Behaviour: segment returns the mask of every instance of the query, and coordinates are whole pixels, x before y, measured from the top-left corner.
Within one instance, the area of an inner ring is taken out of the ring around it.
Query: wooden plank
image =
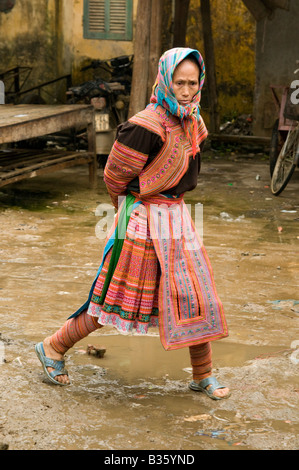
[[[93,122],[94,118],[94,110],[93,106],[78,105],[64,106],[57,105],[53,106],[41,105],[18,105],[14,106],[4,105],[0,107],[0,144],[19,141],[57,132],[67,128],[78,127],[86,127],[88,123]]]
[[[47,154],[41,151],[27,150],[22,156],[16,156],[14,161],[10,151],[6,153],[7,163],[4,154],[1,155],[1,165],[3,170],[0,174],[0,186],[18,181],[27,177],[32,177],[45,172],[54,171],[60,168],[77,165],[83,163],[87,163],[89,167],[89,179],[91,187],[95,187],[97,182],[97,160],[95,139],[94,108],[90,105],[0,105],[0,144],[16,142],[54,133],[58,132],[64,129],[76,128],[78,130],[87,128],[89,151],[84,153],[75,152],[70,152],[63,154],[57,150],[51,151]]]
[[[61,156],[62,155],[57,155],[50,159],[44,157],[44,160],[33,163],[31,162],[28,166],[25,159],[24,163],[24,167],[20,168],[13,169],[6,173],[0,170],[0,176],[1,180],[8,179],[21,174],[29,173],[36,170],[47,167],[56,165],[62,163],[79,160],[79,158],[81,162],[84,158],[84,162],[87,163],[91,161],[93,157],[88,154],[79,154],[77,153],[75,154],[72,153],[67,155]]]
[[[265,145],[269,145],[271,139],[268,137],[255,136],[247,135],[238,135],[220,134],[212,133],[207,137],[212,141],[219,141],[228,142],[241,143],[239,144],[245,143],[258,144]]]
[[[36,162],[41,162],[46,159],[48,160],[57,158],[61,153],[53,153],[42,152],[34,153],[21,152],[16,154],[11,154],[9,158],[2,159],[0,158],[0,175],[2,171],[8,171],[17,167],[22,166],[20,167],[28,166],[32,163]]]
[[[2,105],[0,108],[0,127],[8,126],[29,120],[31,121],[49,117],[58,116],[69,113],[78,112],[84,110],[91,110],[94,108],[89,105],[31,105],[22,104],[18,105]]]
[[[52,166],[38,169],[28,172],[30,173],[25,173],[17,175],[8,179],[2,180],[0,178],[0,187],[20,181],[24,179],[32,178],[41,175],[54,172],[59,171],[65,168],[82,164],[86,164],[86,158],[82,157],[84,158],[80,158],[68,162],[64,162],[58,163]]]

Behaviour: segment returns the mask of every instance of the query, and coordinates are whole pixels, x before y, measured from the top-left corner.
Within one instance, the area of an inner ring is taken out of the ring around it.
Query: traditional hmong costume
[[[170,51],[160,59],[159,72],[150,105],[118,128],[117,136],[104,171],[104,180],[112,200],[118,211],[115,223],[107,237],[102,262],[92,286],[88,300],[72,317],[76,316],[87,309],[88,314],[97,318],[100,325],[112,325],[125,334],[134,331],[141,334],[146,334],[150,326],[158,326],[162,345],[167,350],[196,345],[225,337],[228,333],[222,304],[218,297],[208,256],[195,228],[183,199],[184,193],[195,188],[200,167],[200,146],[207,136],[207,131],[200,114],[200,94],[204,79],[204,63],[197,50],[176,48]],[[171,84],[173,69],[190,54],[194,54],[201,69],[200,89],[189,106],[181,107],[174,97]],[[123,198],[119,206],[119,198]]]

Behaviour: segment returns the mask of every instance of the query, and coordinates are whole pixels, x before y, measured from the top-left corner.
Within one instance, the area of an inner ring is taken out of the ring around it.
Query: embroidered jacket
[[[112,200],[116,208],[118,196],[125,195],[129,189],[139,193],[141,198],[160,193],[180,194],[194,188],[197,183],[197,177],[200,165],[200,154],[193,160],[192,147],[186,137],[178,118],[168,114],[162,107],[152,104],[134,116],[118,129],[118,134],[107,161],[104,173],[104,180]],[[207,136],[207,130],[201,117],[199,120],[198,145],[202,143]]]

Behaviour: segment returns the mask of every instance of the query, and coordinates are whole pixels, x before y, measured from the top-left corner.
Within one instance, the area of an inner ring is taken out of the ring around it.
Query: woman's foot
[[[46,369],[49,374],[53,373],[60,370],[58,368],[50,367],[47,363],[47,359],[55,361],[64,361],[64,355],[56,352],[53,348],[50,343],[49,338],[46,338],[43,342],[36,346],[36,350],[37,354],[43,365],[44,369]],[[57,383],[57,382],[62,385],[69,385],[70,381],[66,370],[61,367],[60,372],[65,372],[65,374],[58,373],[58,374],[51,378],[49,377],[52,382]],[[43,347],[43,352],[41,346],[40,348],[41,344]],[[44,357],[43,355],[44,352]]]
[[[215,389],[213,393],[212,391],[213,396],[217,397],[220,399],[227,398],[229,397],[231,393],[229,388],[225,387],[217,389]],[[205,388],[208,390],[210,390],[212,386],[213,385],[209,385]]]
[[[230,392],[229,388],[220,385],[216,378],[212,376],[210,376],[198,382],[192,381],[189,385],[190,390],[199,391],[206,393],[211,399],[218,400],[224,399],[229,397],[231,393]]]

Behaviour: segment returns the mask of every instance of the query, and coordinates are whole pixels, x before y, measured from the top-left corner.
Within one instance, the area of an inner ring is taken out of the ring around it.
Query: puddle
[[[126,336],[117,334],[104,335],[105,327],[101,332],[96,332],[80,342],[71,350],[73,363],[80,365],[89,364],[94,366],[104,368],[107,376],[115,379],[124,380],[128,385],[136,381],[152,379],[157,383],[166,379],[188,381],[191,376],[189,354],[187,349],[172,351],[165,351],[161,345],[159,337]],[[284,346],[271,347],[265,346],[257,346],[231,343],[225,340],[213,343],[214,368],[227,367],[238,367],[243,365],[248,361],[261,357],[271,356],[283,350]],[[104,358],[95,358],[85,353],[88,344],[106,347],[106,352]]]

